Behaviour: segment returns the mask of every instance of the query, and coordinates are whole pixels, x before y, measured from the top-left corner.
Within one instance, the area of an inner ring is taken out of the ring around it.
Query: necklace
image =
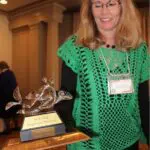
[[[116,45],[113,44],[113,45],[108,44],[105,42],[102,43],[104,44],[106,48],[112,48],[112,49],[116,48]]]
[[[108,48],[112,48],[112,49],[116,48],[116,45],[112,45],[106,44],[104,45]]]

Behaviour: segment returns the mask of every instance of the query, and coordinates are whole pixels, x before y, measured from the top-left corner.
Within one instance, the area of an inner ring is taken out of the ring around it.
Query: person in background
[[[146,42],[143,39],[140,22],[139,14],[132,0],[82,0],[81,13],[81,21],[79,29],[76,34],[75,34],[68,38],[58,50],[57,54],[63,60],[62,73],[62,83],[61,88],[68,91],[74,95],[74,101],[66,106],[58,106],[57,108],[60,114],[62,113],[63,118],[67,118],[66,122],[74,120],[75,127],[87,134],[92,138],[90,140],[69,145],[67,150],[137,150],[139,141],[140,139],[144,139],[144,133],[149,142],[149,126],[148,128],[149,117],[148,113],[149,105],[148,96],[139,94],[139,89],[143,89],[142,87],[147,84],[150,77],[149,73],[150,71],[150,59]],[[144,94],[147,90],[143,90]]]
[[[4,61],[0,61],[0,118],[3,118],[5,120],[6,126],[7,127],[9,128],[9,119],[14,117],[16,116],[16,112],[20,109],[21,109],[21,106],[19,105],[14,106],[8,110],[6,112],[5,108],[8,102],[13,102],[13,101],[15,102],[16,101],[13,96],[13,93],[17,86],[17,83],[16,78],[12,70],[10,70],[8,64]]]

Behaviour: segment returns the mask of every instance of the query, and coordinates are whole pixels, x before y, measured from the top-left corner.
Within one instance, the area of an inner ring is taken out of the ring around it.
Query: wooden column
[[[40,88],[40,85],[42,77],[43,72],[42,67],[43,65],[41,51],[42,53],[42,44],[40,39],[41,33],[41,23],[36,23],[38,24],[33,24],[29,26],[29,55],[28,53],[29,60],[28,58],[29,62],[29,88],[30,90],[34,90],[38,88],[39,86]]]
[[[57,56],[57,52],[59,45],[59,23],[61,23],[62,22],[64,7],[61,6],[57,4],[53,4],[52,7],[53,12],[51,16],[48,21],[48,25],[47,42],[47,47],[46,70],[46,76],[49,78],[54,80],[54,84],[56,89],[59,89],[60,87],[60,61],[58,57]]]

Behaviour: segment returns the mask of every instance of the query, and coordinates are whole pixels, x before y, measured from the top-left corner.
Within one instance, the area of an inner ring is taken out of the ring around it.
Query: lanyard
[[[128,73],[117,74],[113,74],[111,73],[108,65],[106,60],[104,56],[101,48],[100,47],[100,52],[98,50],[99,54],[101,52],[101,55],[106,65],[108,72],[111,76],[125,76],[130,75],[130,69],[129,64],[129,60],[127,52],[126,53],[126,59],[128,67]]]

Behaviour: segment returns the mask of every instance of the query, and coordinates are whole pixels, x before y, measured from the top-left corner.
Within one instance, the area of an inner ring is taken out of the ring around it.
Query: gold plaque
[[[23,125],[22,130],[25,130],[37,128],[45,126],[49,126],[62,123],[62,122],[57,113],[56,112],[52,112],[50,113],[38,115],[33,116],[25,117]]]

